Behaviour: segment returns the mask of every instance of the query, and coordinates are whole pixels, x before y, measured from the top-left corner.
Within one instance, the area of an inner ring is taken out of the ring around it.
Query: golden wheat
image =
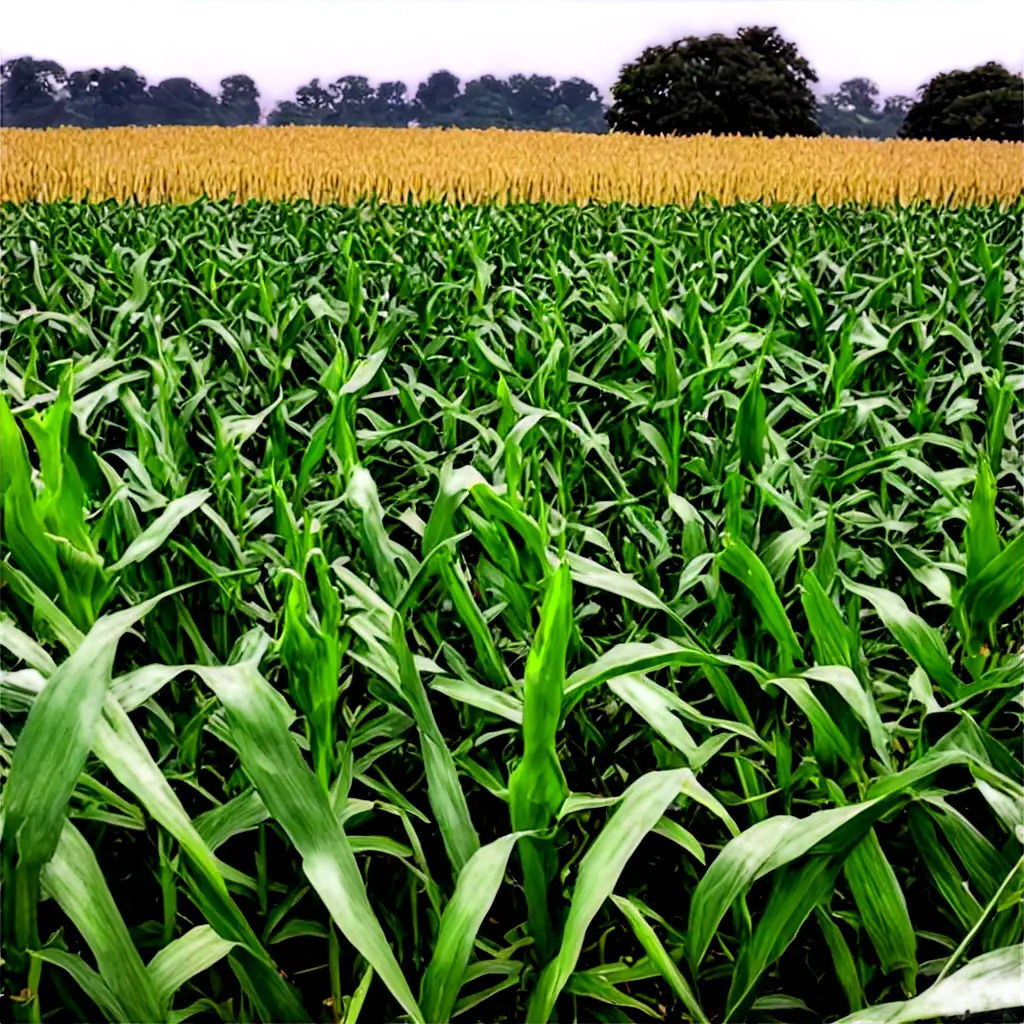
[[[141,202],[187,202],[201,197],[274,200],[295,199],[348,203],[373,193],[386,202],[446,200],[461,202],[618,202],[687,205],[701,197],[726,203],[745,200],[880,204],[925,201],[955,205],[1015,201],[1023,191],[1021,144],[965,141],[941,142],[823,138],[653,137],[472,130],[294,127],[270,128],[171,127],[88,130],[69,128],[41,131],[10,129],[1,130],[0,202],[135,199]]]

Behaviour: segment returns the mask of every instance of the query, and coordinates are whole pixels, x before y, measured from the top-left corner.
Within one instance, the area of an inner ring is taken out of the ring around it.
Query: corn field
[[[292,203],[7,203],[0,211],[0,474],[2,995],[5,1019],[98,1021],[713,1022],[903,1022],[1020,1012],[1024,889],[1024,452],[1021,221],[1012,147],[719,140],[570,139],[420,132],[396,148],[385,133],[188,131],[5,133],[4,196],[303,196]],[[822,202],[665,205],[429,202],[436,190],[476,199],[530,181],[535,199],[780,193]],[[423,201],[317,204],[381,180]],[[845,199],[941,198],[955,185],[984,204],[854,205]]]
[[[829,138],[649,137],[476,130],[294,127],[290,128],[182,128],[63,129],[1,131],[0,202],[131,199],[144,203],[189,202],[203,198],[350,203],[371,195],[391,203],[446,201],[461,203],[570,203],[691,204],[696,200],[884,204],[922,201],[955,206],[1016,202],[1024,189],[1021,144],[980,141],[884,141]]]

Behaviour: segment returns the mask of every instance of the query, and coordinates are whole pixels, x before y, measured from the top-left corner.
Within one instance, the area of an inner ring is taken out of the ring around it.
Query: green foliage
[[[1024,650],[1021,272],[1016,208],[620,207],[318,207],[199,203],[175,207],[29,205],[2,210],[6,271],[0,283],[0,473],[5,528],[0,536],[3,987],[17,1020],[578,1020],[908,1020],[1010,1007],[1019,1000]],[[753,36],[766,62],[786,56]]]
[[[818,77],[794,44],[781,38],[775,28],[742,27],[734,38],[715,33],[707,37],[686,37],[668,45],[647,47],[636,60],[625,65],[612,89],[613,104],[605,117],[613,131],[652,135],[730,134],[775,136],[786,135],[816,136],[822,132],[817,120],[817,104],[809,85]]]
[[[967,71],[957,70],[937,75],[921,88],[916,102],[908,111],[899,133],[902,138],[943,140],[963,138],[1002,141],[1024,141],[1024,80],[1020,74],[1014,74],[998,63],[990,62]]]

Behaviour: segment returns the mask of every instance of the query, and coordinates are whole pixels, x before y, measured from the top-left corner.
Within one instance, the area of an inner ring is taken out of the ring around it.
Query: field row
[[[110,205],[7,206],[1,211],[0,430],[4,453],[2,696],[4,990],[38,993],[34,1020],[57,1010],[81,1020],[551,1021],[909,1021],[1013,1006],[1019,1001],[1022,933],[1021,692],[1024,681],[1024,432],[1020,202],[1012,209],[492,207],[206,203],[146,208]]]
[[[884,141],[829,138],[669,137],[603,136],[540,132],[295,127],[131,128],[87,131],[67,128],[43,131],[5,129],[0,134],[5,154],[0,171],[0,202],[135,199],[142,203],[189,202],[203,197],[350,203],[372,195],[389,202],[446,200],[461,203],[510,202],[676,204],[688,206],[696,200],[842,203],[907,204],[922,201],[959,206],[1016,201],[1022,195],[1021,144],[978,141]]]

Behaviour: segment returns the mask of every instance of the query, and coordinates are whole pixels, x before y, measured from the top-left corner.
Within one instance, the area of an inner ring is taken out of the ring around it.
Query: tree
[[[406,97],[408,92],[406,84],[401,81],[388,81],[380,84],[377,88],[373,103],[374,115],[376,119],[374,123],[384,126],[397,127],[406,127],[411,117],[409,102]]]
[[[885,139],[896,137],[909,107],[913,101],[907,97],[898,95],[887,97],[880,108],[877,101],[879,88],[872,80],[865,78],[854,78],[842,83],[836,92],[826,94],[819,111],[819,122],[823,131],[831,136]]]
[[[376,96],[376,90],[370,84],[366,77],[349,75],[338,79],[327,88],[331,99],[331,110],[320,123],[331,125],[354,126],[367,126],[375,123],[374,118],[373,102]]]
[[[333,106],[332,98],[329,91],[321,86],[318,78],[313,78],[311,82],[296,91],[296,103],[301,111],[315,121],[330,111]]]
[[[61,65],[51,61],[38,61],[31,57],[22,57],[0,63],[0,124],[13,127],[47,127],[61,123],[65,115],[63,103],[66,96],[67,73]]]
[[[511,92],[507,82],[492,75],[485,75],[466,83],[459,102],[460,112],[459,125],[466,128],[485,129],[490,127],[511,128],[515,122],[511,104]]]
[[[737,39],[762,57],[774,71],[791,83],[804,87],[810,92],[810,84],[817,81],[818,77],[807,60],[801,56],[795,44],[784,40],[774,27],[766,28],[756,26],[740,29],[737,34]]]
[[[879,93],[879,88],[872,80],[861,77],[842,82],[837,92],[826,96],[826,102],[831,101],[839,110],[848,111],[867,117],[877,116],[878,110],[876,99]]]
[[[238,74],[220,80],[220,91],[219,104],[222,123],[229,126],[240,125],[254,125],[259,123],[260,113],[259,101],[260,93],[254,81],[249,76]]]
[[[900,135],[905,138],[946,140],[959,138],[1007,141],[1024,141],[1024,80],[1021,75],[1011,73],[999,63],[989,62],[970,71],[958,70],[937,75],[918,91],[917,101],[907,113]]]
[[[555,79],[547,76],[514,74],[508,79],[509,95],[514,127],[533,130],[547,130],[551,125],[551,114],[556,104],[554,92]]]
[[[188,78],[177,77],[164,80],[149,88],[151,124],[164,125],[216,125],[220,123],[220,109],[217,101],[212,95]]]
[[[883,107],[883,114],[888,114],[904,118],[915,102],[913,99],[904,95],[894,95],[886,98]]]
[[[555,111],[564,110],[568,115],[567,126],[571,131],[590,133],[605,133],[608,127],[604,117],[604,107],[599,90],[591,82],[575,77],[560,82],[554,91]],[[559,119],[565,115],[559,114]]]
[[[459,89],[461,80],[446,69],[430,74],[427,80],[418,87],[413,106],[414,117],[422,126],[454,126],[458,121]]]
[[[117,69],[105,68],[74,72],[69,77],[66,92],[66,123],[84,127],[114,127],[157,124],[151,95],[145,78],[128,66]]]
[[[594,85],[577,77],[558,82],[547,76],[515,74],[508,81],[488,74],[467,83],[461,91],[458,77],[445,70],[430,75],[411,98],[405,82],[388,80],[375,87],[363,76],[343,76],[325,87],[317,77],[296,90],[295,98],[276,104],[267,117],[268,125],[353,125],[406,127],[413,121],[426,125],[591,132],[607,132],[602,97]],[[170,78],[151,86],[131,67],[66,71],[57,63],[24,57],[0,64],[0,122],[11,126],[44,127],[66,124],[84,128],[166,124],[238,126],[260,123],[260,93],[252,78],[240,73],[221,79],[219,95],[213,96],[186,77]]]
[[[821,131],[817,121],[817,103],[809,85],[818,77],[793,44],[781,38],[775,28],[742,28],[734,39],[720,34],[703,38],[691,36],[666,46],[648,47],[636,61],[623,67],[612,91],[613,105],[605,117],[614,131],[650,134],[712,134],[818,135]]]

